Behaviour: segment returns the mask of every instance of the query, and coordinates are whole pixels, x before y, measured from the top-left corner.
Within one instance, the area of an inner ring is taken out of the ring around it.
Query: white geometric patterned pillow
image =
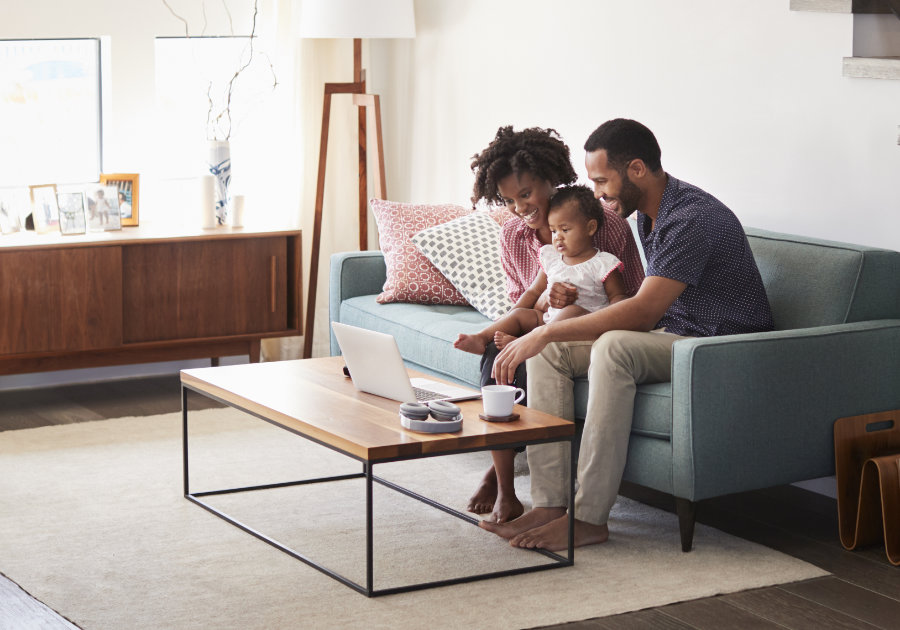
[[[420,231],[412,237],[412,241],[423,255],[436,267],[476,310],[493,320],[500,318],[508,312],[512,306],[506,291],[506,280],[502,265],[499,246],[500,224],[486,212],[478,211]]]

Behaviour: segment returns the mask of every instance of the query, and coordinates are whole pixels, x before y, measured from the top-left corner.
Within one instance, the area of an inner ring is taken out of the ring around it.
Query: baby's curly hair
[[[498,129],[494,139],[483,151],[472,157],[471,168],[475,175],[472,200],[473,204],[484,198],[487,202],[503,204],[504,200],[496,187],[500,181],[511,174],[518,176],[526,173],[549,182],[554,186],[569,184],[575,181],[577,176],[571,164],[569,149],[554,129],[533,127],[516,132],[511,126],[505,126]]]
[[[603,225],[605,216],[603,208],[599,200],[594,196],[593,192],[589,187],[582,185],[568,185],[557,189],[555,193],[550,199],[549,210],[557,208],[570,201],[576,201],[579,212],[588,220],[596,220],[598,229]]]

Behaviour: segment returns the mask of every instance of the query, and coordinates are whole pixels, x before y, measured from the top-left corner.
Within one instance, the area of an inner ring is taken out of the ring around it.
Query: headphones
[[[458,420],[461,411],[460,407],[450,402],[440,400],[438,401],[432,401],[426,404],[420,403],[404,403],[400,405],[399,411],[401,415],[411,420],[422,421],[427,420],[429,415],[438,421],[446,422]]]

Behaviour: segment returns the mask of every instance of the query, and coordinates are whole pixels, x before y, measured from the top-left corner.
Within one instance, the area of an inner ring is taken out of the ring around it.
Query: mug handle
[[[525,397],[526,393],[524,389],[520,388],[516,388],[516,397],[513,402],[516,404],[518,403]]]

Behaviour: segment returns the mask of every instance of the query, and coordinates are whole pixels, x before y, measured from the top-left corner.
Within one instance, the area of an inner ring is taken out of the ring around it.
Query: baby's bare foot
[[[515,336],[506,333],[501,331],[499,331],[494,334],[494,342],[497,348],[501,349],[516,338]]]
[[[454,347],[461,350],[479,355],[484,354],[486,347],[486,342],[481,339],[479,335],[460,334],[454,343]]]

